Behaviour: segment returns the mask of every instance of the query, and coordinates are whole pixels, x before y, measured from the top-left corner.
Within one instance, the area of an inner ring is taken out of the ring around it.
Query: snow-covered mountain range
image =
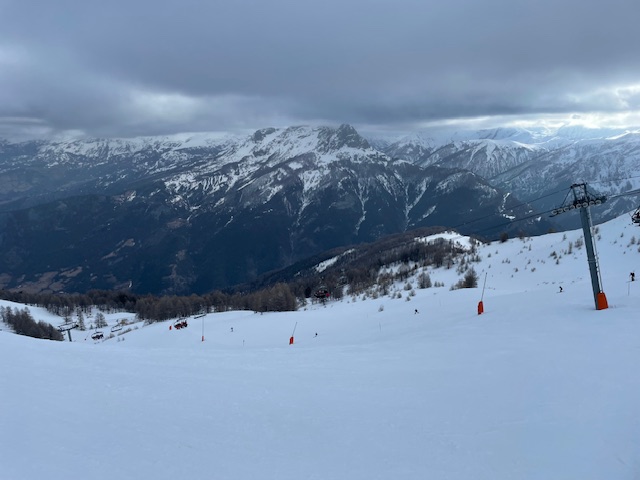
[[[2,241],[0,287],[55,291],[131,286],[136,292],[200,292],[248,281],[267,271],[284,267],[298,260],[335,247],[349,245],[424,226],[442,225],[492,238],[504,231],[537,233],[564,226],[550,221],[545,213],[562,202],[571,183],[586,181],[599,192],[615,197],[593,214],[596,221],[635,208],[635,198],[619,194],[640,187],[640,134],[636,132],[578,130],[534,131],[519,129],[502,129],[432,135],[423,131],[391,143],[361,136],[352,126],[313,127],[265,128],[242,138],[200,134],[157,138],[123,139],[60,140],[18,143],[0,142],[0,230]],[[570,226],[571,215],[557,218]]]
[[[532,202],[538,211],[546,211],[561,203],[569,186],[574,183],[587,183],[600,192],[614,198],[602,210],[593,213],[597,221],[604,221],[637,206],[637,196],[620,196],[640,188],[640,129],[602,129],[565,126],[554,130],[545,129],[529,130],[518,128],[503,128],[488,130],[460,132],[449,135],[428,136],[428,132],[410,135],[386,146],[383,150],[394,158],[403,158],[421,166],[436,165],[469,170],[486,179],[491,185],[511,192],[523,201]],[[575,227],[576,223],[569,220],[563,227]]]

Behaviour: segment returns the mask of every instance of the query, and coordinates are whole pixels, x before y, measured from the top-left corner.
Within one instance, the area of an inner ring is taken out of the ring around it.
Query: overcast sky
[[[554,122],[573,120],[620,125],[640,125],[640,1],[636,0],[227,0],[99,0],[0,0],[0,136],[78,131],[93,136],[136,136],[198,131],[244,131],[270,126],[349,123],[361,129],[407,131],[443,124],[488,126],[539,121]]]

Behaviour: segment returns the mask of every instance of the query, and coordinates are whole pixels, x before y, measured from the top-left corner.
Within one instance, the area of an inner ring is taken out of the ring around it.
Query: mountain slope
[[[418,227],[440,225],[457,226],[464,232],[480,232],[489,237],[504,231],[527,230],[532,233],[546,231],[551,224],[538,218],[512,226],[509,220],[529,216],[532,210],[512,196],[488,185],[486,181],[469,171],[436,167],[421,168],[403,161],[395,161],[374,149],[351,126],[261,130],[247,138],[216,147],[220,151],[188,156],[173,164],[170,159],[184,150],[176,147],[155,159],[148,178],[113,173],[113,177],[95,177],[111,189],[126,186],[119,194],[74,196],[0,215],[3,237],[0,267],[6,273],[1,280],[4,287],[41,291],[80,291],[91,288],[119,288],[128,284],[136,293],[201,293],[253,280],[267,271],[283,268],[303,258],[337,247],[371,240]],[[147,159],[136,164],[144,172]]]
[[[533,202],[538,211],[547,211],[560,205],[570,185],[577,183],[588,183],[600,193],[613,197],[606,207],[594,213],[594,220],[598,223],[615,217],[637,206],[635,198],[618,197],[622,194],[640,188],[638,177],[640,170],[640,130],[588,129],[577,127],[562,127],[555,130],[494,129],[475,132],[462,132],[457,134],[426,139],[422,136],[415,135],[401,139],[383,149],[395,158],[404,159],[420,165],[436,165],[449,168],[461,168],[471,171],[487,180],[489,184],[502,190],[511,192],[523,201]],[[574,219],[567,217],[558,219],[562,228],[575,228],[579,226]]]
[[[405,478],[446,478],[452,480],[514,478],[525,480],[562,477],[590,480],[633,477],[638,469],[640,382],[634,368],[640,360],[638,310],[640,306],[640,282],[629,282],[629,270],[638,265],[637,229],[624,217],[600,226],[598,245],[603,283],[611,308],[595,311],[584,250],[577,246],[580,230],[479,246],[477,272],[487,276],[486,289],[449,290],[460,276],[455,268],[428,269],[430,276],[445,287],[409,290],[399,281],[387,295],[310,305],[296,312],[256,314],[250,311],[222,312],[191,320],[188,329],[168,330],[169,322],[137,327],[125,335],[95,343],[76,334],[74,343],[35,340],[0,331],[0,362],[6,366],[2,379],[7,392],[0,414],[4,442],[0,458],[5,476],[27,480],[91,477],[95,479],[174,478],[297,479],[311,476],[336,479]],[[485,313],[478,317],[475,306],[484,294]],[[32,307],[35,318],[54,321],[48,314]],[[111,326],[123,314],[106,313]],[[468,246],[467,238],[447,238]]]

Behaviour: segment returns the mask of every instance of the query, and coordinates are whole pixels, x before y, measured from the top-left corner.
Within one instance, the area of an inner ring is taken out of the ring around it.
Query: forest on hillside
[[[455,265],[461,275],[466,276],[455,288],[474,286],[472,263],[479,261],[475,247],[476,241],[472,240],[471,249],[465,249],[454,241],[441,239],[429,242],[417,241],[415,234],[406,234],[355,248],[333,252],[337,259],[320,272],[315,266],[298,271],[287,279],[281,278],[282,274],[268,276],[253,285],[246,285],[226,292],[215,291],[205,295],[171,296],[137,295],[129,292],[96,290],[81,294],[32,293],[0,289],[0,298],[22,304],[42,307],[68,321],[77,315],[89,313],[93,308],[110,313],[126,311],[135,314],[139,320],[150,323],[208,313],[235,310],[249,310],[257,312],[282,311],[293,311],[311,302],[324,302],[339,299],[346,295],[359,295],[367,292],[373,295],[388,295],[394,283],[404,282],[412,275],[416,275],[416,285],[405,285],[405,291],[414,288],[428,288],[432,286],[427,268],[445,267],[450,269]],[[269,284],[275,277],[280,279]]]

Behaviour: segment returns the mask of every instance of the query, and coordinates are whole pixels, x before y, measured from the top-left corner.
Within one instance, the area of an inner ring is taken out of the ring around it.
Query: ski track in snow
[[[412,297],[398,285],[403,298],[345,299],[282,313],[225,312],[191,320],[188,329],[169,330],[170,321],[143,326],[121,336],[94,344],[88,332],[73,331],[74,343],[29,339],[0,330],[0,478],[5,479],[309,479],[591,479],[636,478],[640,472],[640,380],[636,371],[640,356],[640,282],[629,283],[629,272],[640,266],[640,255],[634,236],[640,233],[625,216],[599,227],[597,243],[604,288],[611,308],[595,311],[584,247],[575,247],[581,230],[478,246],[481,262],[472,264],[479,275],[480,288],[450,291],[449,287],[462,277],[455,269],[427,269],[432,281],[444,282],[445,287],[419,290]],[[63,320],[35,307],[29,307],[34,317],[58,325]],[[443,237],[470,248],[467,238],[445,233]],[[132,315],[119,313],[106,315],[109,325]],[[476,307],[482,295],[485,313],[477,316]],[[296,323],[294,346],[287,344]]]

